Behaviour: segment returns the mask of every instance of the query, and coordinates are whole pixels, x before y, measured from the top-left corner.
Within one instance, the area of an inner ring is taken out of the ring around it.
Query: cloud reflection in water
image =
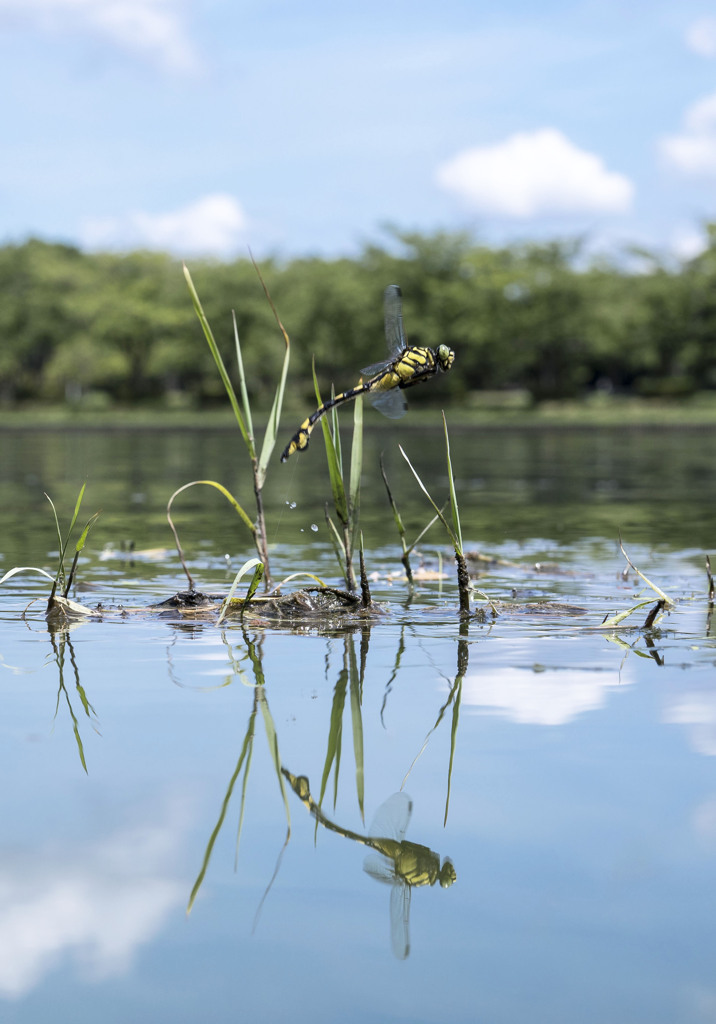
[[[53,845],[37,852],[16,848],[0,857],[0,998],[18,999],[30,991],[47,973],[61,965],[65,957],[72,956],[84,974],[95,980],[126,973],[138,948],[153,939],[175,907],[183,910],[186,899],[186,885],[170,877],[168,868],[184,828],[177,812],[171,811],[164,824],[147,824],[123,829],[102,842],[86,847]]]

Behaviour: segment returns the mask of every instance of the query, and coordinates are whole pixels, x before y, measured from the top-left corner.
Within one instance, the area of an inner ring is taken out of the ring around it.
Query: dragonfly
[[[281,456],[281,462],[286,462],[293,453],[307,449],[314,426],[327,411],[364,394],[369,395],[373,405],[389,418],[398,419],[406,412],[407,404],[403,391],[440,373],[450,371],[454,361],[454,351],[443,343],[435,348],[408,345],[403,325],[401,288],[397,285],[389,285],[384,292],[385,333],[389,351],[389,358],[361,370],[361,383],[326,401],[304,421],[288,443]]]
[[[282,767],[282,772],[295,792],[319,823],[328,829],[371,848],[375,852],[366,856],[363,867],[364,871],[377,881],[391,885],[390,904],[391,942],[394,955],[401,960],[407,959],[410,951],[409,922],[411,895],[413,887],[439,884],[443,888],[448,888],[456,881],[457,875],[451,860],[445,857],[441,866],[439,854],[422,845],[405,840],[405,835],[412,813],[413,804],[411,798],[403,792],[394,793],[377,809],[367,836],[341,827],[326,817],[311,795],[308,779],[304,776],[296,777]]]

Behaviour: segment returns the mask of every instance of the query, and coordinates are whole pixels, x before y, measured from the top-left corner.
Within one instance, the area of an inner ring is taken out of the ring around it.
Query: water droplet
[[[297,507],[297,503],[294,501],[289,503],[289,507],[290,509],[294,509]]]
[[[300,532],[304,532],[304,528],[300,528]]]
[[[315,524],[311,524],[311,527],[310,527],[313,532],[318,532],[318,526]]]

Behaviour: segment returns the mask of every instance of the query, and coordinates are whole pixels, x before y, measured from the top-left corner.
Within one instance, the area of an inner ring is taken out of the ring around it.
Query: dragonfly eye
[[[457,876],[453,865],[449,858],[445,858],[441,869],[439,873],[439,881],[442,888],[449,888],[456,880]]]
[[[454,361],[454,353],[446,344],[442,344],[438,347],[437,352],[438,360],[442,369],[445,371],[449,370],[452,366]]]

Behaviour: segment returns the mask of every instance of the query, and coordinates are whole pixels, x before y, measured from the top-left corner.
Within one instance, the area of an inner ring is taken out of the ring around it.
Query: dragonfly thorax
[[[454,360],[454,351],[444,344],[441,344],[436,351],[436,355],[439,367],[443,371],[447,371],[452,367]]]

